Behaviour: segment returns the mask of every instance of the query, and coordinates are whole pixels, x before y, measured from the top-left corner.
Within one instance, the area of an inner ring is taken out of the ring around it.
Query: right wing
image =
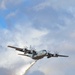
[[[66,55],[61,55],[57,54],[54,56],[59,57],[70,57]]]
[[[24,52],[23,49],[24,48],[20,48],[12,46],[7,46],[14,49],[18,51]]]

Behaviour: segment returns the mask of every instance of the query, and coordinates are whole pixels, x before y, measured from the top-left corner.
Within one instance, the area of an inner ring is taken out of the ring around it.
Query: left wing
[[[63,55],[55,54],[55,57],[68,57],[70,56]]]
[[[65,55],[53,54],[49,53],[45,56],[47,56],[47,58],[54,57],[70,57],[66,55]]]

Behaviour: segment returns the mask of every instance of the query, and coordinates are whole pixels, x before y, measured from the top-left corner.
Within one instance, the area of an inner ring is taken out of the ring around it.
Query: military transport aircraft
[[[24,54],[18,54],[21,55],[31,57],[32,59],[37,60],[41,59],[46,56],[47,58],[54,57],[69,57],[65,55],[60,55],[57,53],[53,54],[48,52],[45,50],[38,51],[30,49],[30,50],[26,48],[20,48],[12,46],[8,46],[8,47],[13,48],[18,51],[24,52]]]

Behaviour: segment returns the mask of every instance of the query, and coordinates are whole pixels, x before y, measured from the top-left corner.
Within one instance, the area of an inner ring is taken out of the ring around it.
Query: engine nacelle
[[[60,55],[56,54],[53,56],[57,57]]]
[[[27,49],[25,48],[23,50],[25,55],[27,53]]]
[[[47,56],[47,58],[49,58],[53,56],[52,54],[48,53]]]

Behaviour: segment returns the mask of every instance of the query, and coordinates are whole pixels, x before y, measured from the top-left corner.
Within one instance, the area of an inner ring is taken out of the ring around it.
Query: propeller
[[[27,48],[29,47],[25,46],[23,49],[25,55],[27,52]]]
[[[58,57],[59,53],[56,51],[54,54],[55,57]]]
[[[54,55],[55,54],[51,54],[50,51],[48,51],[47,56],[47,58],[53,57]]]

